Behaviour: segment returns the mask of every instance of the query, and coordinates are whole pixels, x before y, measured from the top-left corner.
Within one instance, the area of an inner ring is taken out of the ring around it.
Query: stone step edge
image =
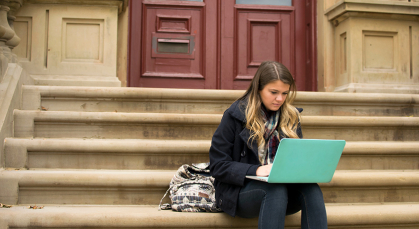
[[[5,159],[7,167],[20,168],[26,167],[22,163],[27,161],[28,151],[36,152],[39,151],[46,152],[50,151],[59,152],[70,152],[109,153],[155,154],[164,152],[164,154],[198,154],[207,155],[211,144],[210,140],[154,140],[132,139],[41,139],[6,138],[4,143],[5,147]],[[419,142],[360,142],[348,141],[344,149],[343,155],[394,155],[398,156],[413,155],[419,155]]]
[[[218,125],[222,117],[222,114],[187,114],[165,113],[132,113],[110,112],[81,112],[59,111],[38,111],[14,110],[15,122],[22,122],[14,124],[20,126],[24,125],[32,127],[34,122],[64,122],[69,123],[73,122],[78,123],[104,123],[108,122],[127,123],[165,124],[179,124],[202,125]],[[386,117],[364,116],[302,116],[301,121],[302,125],[317,126],[340,126],[344,127],[353,126],[404,126],[415,127],[419,126],[419,117]]]
[[[13,183],[22,187],[27,187],[46,186],[50,187],[59,186],[107,187],[154,187],[163,188],[168,187],[170,181],[176,171],[174,170],[91,170],[87,169],[83,170],[73,169],[38,169],[28,170],[0,169],[0,180]],[[346,187],[354,187],[409,186],[419,186],[419,170],[337,170],[334,175],[333,180],[329,183],[321,183],[320,186],[325,187],[339,186]],[[6,185],[1,185],[0,190],[4,189]]]
[[[242,228],[257,227],[257,219],[246,219],[237,217],[233,218],[224,213],[189,213],[175,212],[168,210],[159,212],[157,206],[132,205],[124,206],[70,205],[48,205],[41,209],[28,209],[28,206],[16,206],[6,209],[0,209],[0,226],[13,228],[14,227],[109,227],[163,228]],[[333,227],[348,226],[354,227],[363,226],[383,226],[393,225],[400,226],[404,225],[408,226],[419,225],[419,203],[393,203],[389,204],[326,204],[326,209],[328,217],[328,225]],[[286,217],[285,226],[300,226],[301,213],[297,213]]]
[[[122,88],[114,87],[115,88],[103,87],[82,87],[60,86],[38,86],[26,85],[22,87],[24,91],[23,97],[29,101],[40,100],[41,97],[97,98],[140,99],[171,100],[186,100],[191,101],[195,100],[202,101],[220,100],[225,101],[233,101],[244,94],[244,90],[222,90],[200,89],[174,89],[152,88],[130,88],[126,87]],[[335,103],[342,103],[342,102],[354,104],[363,103],[378,103],[393,104],[398,106],[405,105],[416,105],[416,101],[419,101],[419,95],[415,94],[400,94],[378,93],[349,93],[327,92],[313,92],[299,91],[297,93],[296,102],[307,102],[322,103],[326,102]]]
[[[211,145],[211,140],[160,140],[156,139],[152,140],[146,139],[79,139],[71,138],[67,139],[41,138],[6,138],[4,141],[5,147],[18,147],[26,151],[35,151],[84,152],[113,152],[144,154],[150,153],[181,154],[188,153],[203,154],[207,154]],[[419,155],[419,141],[408,141],[404,142],[396,141],[347,141],[342,154],[349,155],[391,155],[395,154],[400,155]]]
[[[158,140],[130,139],[55,139],[51,138],[47,139],[37,138],[33,139],[19,138],[6,138],[4,141],[4,159],[6,168],[28,168],[28,154],[33,152],[54,153],[64,152],[97,154],[99,155],[120,153],[122,154],[145,155],[168,155],[172,156],[179,155],[197,155],[208,156],[211,143],[209,140]],[[386,141],[374,142],[365,142],[347,141],[343,153],[343,157],[348,156],[393,156],[397,157],[410,156],[419,156],[419,142],[390,142]]]

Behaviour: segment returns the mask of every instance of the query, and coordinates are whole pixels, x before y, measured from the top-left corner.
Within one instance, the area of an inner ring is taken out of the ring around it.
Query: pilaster
[[[333,48],[334,82],[334,91],[351,92],[409,93],[419,93],[419,39],[419,2],[382,1],[370,0],[342,0],[326,10],[325,14],[333,28],[333,42],[329,45]]]
[[[19,62],[34,80],[35,84],[44,85],[79,86],[120,86],[121,84],[116,75],[117,59],[118,14],[127,7],[127,0],[89,0],[85,1],[73,0],[26,0],[23,5],[16,14],[16,19],[10,18],[18,36],[23,42],[12,51],[19,57]],[[8,43],[13,45],[13,39]]]

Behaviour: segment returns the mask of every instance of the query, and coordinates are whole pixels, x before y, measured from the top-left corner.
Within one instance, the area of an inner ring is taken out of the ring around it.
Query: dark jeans
[[[301,229],[322,229],[327,228],[327,218],[322,191],[317,184],[275,184],[252,180],[247,180],[244,187],[240,191],[237,208],[237,216],[245,218],[253,218],[259,216],[258,227],[260,229],[284,228],[285,215],[294,214],[302,209],[301,224]]]

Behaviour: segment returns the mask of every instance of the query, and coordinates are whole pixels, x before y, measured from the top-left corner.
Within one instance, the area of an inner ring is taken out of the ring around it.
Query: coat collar
[[[248,146],[254,154],[258,157],[258,149],[257,142],[255,141],[249,141],[251,135],[250,130],[245,127],[246,123],[245,111],[247,106],[247,100],[236,100],[231,106],[229,110],[229,111],[232,116],[233,117],[241,122],[243,126],[243,130],[239,134],[241,138]]]
[[[245,112],[247,105],[247,100],[237,100],[231,105],[229,111],[232,116],[237,119],[244,123],[246,122]]]

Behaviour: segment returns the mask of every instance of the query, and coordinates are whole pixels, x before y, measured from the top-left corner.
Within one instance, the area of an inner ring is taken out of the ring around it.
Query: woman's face
[[[262,102],[267,109],[271,111],[275,111],[279,110],[279,109],[285,101],[286,98],[289,92],[290,86],[291,85],[283,83],[281,80],[275,80],[265,85],[265,87],[261,90],[259,92]]]

